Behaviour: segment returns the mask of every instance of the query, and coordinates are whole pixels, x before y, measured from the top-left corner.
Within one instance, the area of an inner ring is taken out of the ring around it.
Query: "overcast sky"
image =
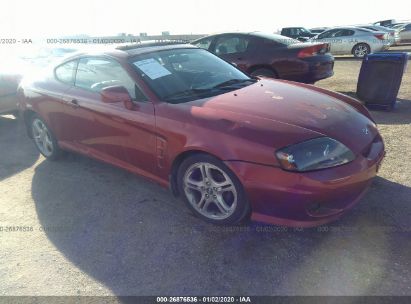
[[[311,27],[368,23],[383,19],[411,19],[411,9],[410,0],[377,1],[370,1],[346,0],[342,1],[330,0],[292,1],[256,0],[217,0],[200,1],[194,0],[150,0],[146,1],[126,0],[90,0],[72,0],[68,1],[54,0],[36,0],[32,1],[12,0],[1,1],[0,38],[20,38],[51,37],[77,34],[100,35],[115,35],[122,32],[137,34],[144,31],[150,34],[159,34],[163,31],[169,31],[173,34],[208,33],[227,31],[250,31],[257,30],[271,32],[285,26],[300,26]]]

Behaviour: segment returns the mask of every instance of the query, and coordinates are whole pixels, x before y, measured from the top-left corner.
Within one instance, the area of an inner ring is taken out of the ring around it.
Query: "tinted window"
[[[206,49],[208,50],[210,46],[213,39],[212,37],[208,37],[210,38],[205,38],[198,41],[192,44],[194,45],[201,48]]]
[[[354,33],[354,31],[346,29],[343,29],[338,31],[332,36],[335,37],[339,37],[352,36]]]
[[[296,28],[292,28],[289,30],[289,34],[292,35],[299,35],[300,33],[300,29]]]
[[[334,34],[340,30],[330,30],[325,32],[324,32],[317,37],[320,39],[333,37]]]
[[[82,58],[79,62],[76,75],[75,86],[92,91],[98,92],[107,87],[117,85],[124,86],[128,91],[133,100],[145,100],[144,96],[137,86],[134,81],[121,66],[119,63],[105,58]]]
[[[310,31],[304,28],[300,28],[300,33],[303,34],[312,34]]]
[[[60,81],[67,84],[73,84],[74,82],[74,73],[77,61],[71,61],[69,62],[59,66],[55,69],[55,77]]]
[[[249,38],[245,36],[244,37],[240,36],[225,36],[218,38],[215,49],[216,54],[219,55],[229,54],[236,53],[241,53],[246,51],[249,43]]]

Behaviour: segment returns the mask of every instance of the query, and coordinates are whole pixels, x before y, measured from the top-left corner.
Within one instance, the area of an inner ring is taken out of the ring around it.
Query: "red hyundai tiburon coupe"
[[[359,200],[375,175],[385,154],[383,141],[368,111],[356,100],[344,95],[309,85],[277,80],[251,78],[233,66],[207,51],[190,45],[153,43],[122,47],[101,53],[83,53],[67,58],[46,75],[33,79],[24,79],[19,91],[20,108],[29,133],[42,155],[51,160],[57,159],[64,150],[75,151],[142,175],[171,189],[174,194],[180,196],[194,213],[205,220],[217,224],[233,224],[248,218],[274,224],[305,227],[323,224],[339,217]]]

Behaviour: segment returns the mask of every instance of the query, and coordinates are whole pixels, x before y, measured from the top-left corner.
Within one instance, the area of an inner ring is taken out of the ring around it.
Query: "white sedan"
[[[340,27],[327,30],[311,39],[311,41],[329,43],[330,47],[330,52],[334,55],[348,55],[352,54],[356,57],[361,58],[370,53],[387,50],[391,44],[387,33],[372,31],[371,30],[354,27]]]

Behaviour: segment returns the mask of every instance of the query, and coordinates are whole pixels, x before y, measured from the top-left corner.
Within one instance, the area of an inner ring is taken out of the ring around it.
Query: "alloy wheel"
[[[222,220],[231,216],[236,210],[238,197],[237,190],[231,178],[220,168],[212,164],[204,162],[201,162],[192,164],[186,171],[183,180],[183,188],[186,196],[190,204],[201,214],[210,219],[217,220]]]
[[[32,123],[32,130],[33,138],[37,147],[44,156],[48,157],[52,155],[53,153],[54,147],[49,130],[42,120],[35,118]]]
[[[368,54],[369,50],[368,52],[368,47],[365,45],[361,44],[357,46],[356,47],[354,51],[355,56],[358,57],[363,57]]]

